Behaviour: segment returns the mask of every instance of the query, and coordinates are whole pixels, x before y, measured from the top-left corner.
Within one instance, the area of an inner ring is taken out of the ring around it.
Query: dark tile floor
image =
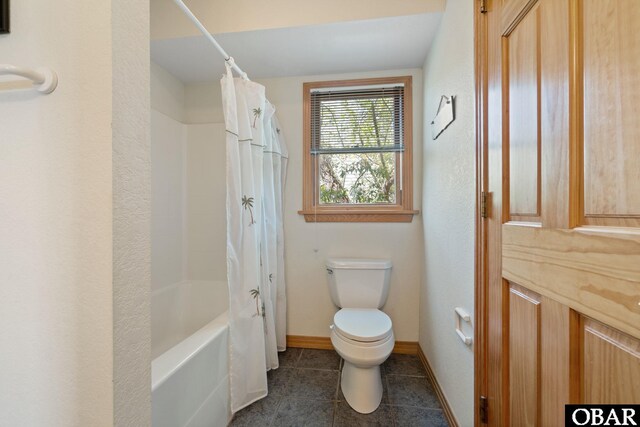
[[[280,354],[280,368],[268,372],[269,396],[238,412],[231,421],[230,426],[289,426],[293,427],[310,426],[376,426],[387,427],[448,426],[438,400],[419,359],[415,356],[392,354],[381,368],[384,390],[383,399],[379,408],[371,414],[359,414],[349,407],[342,394],[339,383],[342,361],[335,351],[291,348]]]

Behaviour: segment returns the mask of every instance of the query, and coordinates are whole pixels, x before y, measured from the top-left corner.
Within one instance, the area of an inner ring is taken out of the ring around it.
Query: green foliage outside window
[[[321,204],[396,204],[396,151],[375,151],[376,148],[383,149],[392,145],[397,132],[394,114],[394,97],[381,97],[372,99],[348,99],[323,101],[320,110],[321,136],[335,142],[348,152],[319,154],[319,198]],[[347,149],[364,150],[368,152],[353,152],[349,153]]]

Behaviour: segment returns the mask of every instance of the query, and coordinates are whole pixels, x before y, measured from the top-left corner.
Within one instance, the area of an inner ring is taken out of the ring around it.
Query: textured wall
[[[289,162],[287,184],[285,194],[285,246],[288,313],[288,335],[328,336],[333,315],[336,310],[330,298],[326,280],[324,262],[329,257],[357,257],[390,258],[394,264],[389,299],[384,309],[392,318],[397,340],[416,341],[418,337],[418,307],[423,255],[422,228],[421,216],[417,216],[409,224],[367,223],[306,223],[303,217],[297,213],[302,207],[302,84],[307,81],[373,77],[399,75],[413,75],[414,97],[414,207],[419,208],[421,203],[422,125],[422,72],[418,69],[338,75],[310,76],[257,80],[266,86],[267,96],[275,105],[289,148]],[[221,122],[222,118],[219,83],[205,85],[186,85],[185,115],[187,122],[194,123]]]
[[[465,345],[456,336],[454,307],[461,306],[473,314],[474,302],[474,229],[475,189],[474,86],[473,29],[473,2],[469,0],[449,0],[439,31],[424,67],[425,88],[423,209],[424,231],[424,277],[420,294],[420,344],[431,364],[447,398],[461,426],[473,426],[473,350]],[[432,140],[430,123],[436,112],[442,94],[456,95],[456,120],[436,141]],[[473,335],[470,328],[466,333]]]
[[[60,83],[55,93],[44,96],[32,90],[0,91],[0,426],[109,426],[113,424],[112,251],[111,153],[111,2],[94,0],[86,2],[12,1],[12,34],[0,36],[0,62],[32,67],[49,66],[58,72]]]
[[[149,1],[112,0],[111,17],[113,48],[112,52],[113,84],[112,120],[113,124],[113,321],[114,340],[113,347],[114,357],[113,382],[115,426],[151,426],[151,411],[150,266],[150,214],[151,210],[150,117]]]

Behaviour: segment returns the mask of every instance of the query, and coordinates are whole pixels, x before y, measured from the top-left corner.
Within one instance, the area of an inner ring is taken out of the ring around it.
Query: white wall
[[[187,125],[187,234],[187,276],[189,280],[227,282],[226,257],[226,168],[225,131],[224,124],[197,124]]]
[[[152,108],[151,115],[151,130],[152,180],[152,233],[151,237],[152,247],[151,278],[152,290],[155,291],[180,282],[186,278],[186,214],[185,210],[186,196],[186,139],[187,129],[183,124]]]
[[[420,216],[416,216],[411,224],[360,223],[306,223],[303,217],[296,212],[302,208],[302,84],[307,81],[403,75],[412,75],[414,88],[414,206],[419,207],[421,203],[422,115],[422,70],[412,69],[369,73],[297,77],[257,80],[266,86],[267,96],[274,104],[289,146],[289,165],[285,196],[285,245],[288,315],[288,335],[328,336],[333,315],[336,309],[332,304],[326,282],[324,263],[327,257],[373,257],[390,258],[394,265],[389,299],[384,309],[392,318],[397,341],[416,341],[418,337],[418,306],[423,256],[422,225]],[[204,85],[186,85],[185,117],[188,123],[218,123],[223,121],[219,83]]]
[[[43,96],[31,90],[0,93],[0,283],[0,426],[86,426],[147,425],[150,420],[148,302],[148,265],[135,262],[147,258],[148,230],[143,227],[148,214],[144,209],[148,150],[148,96],[148,6],[120,1],[57,2],[34,0],[27,2],[12,2],[12,34],[0,36],[0,57],[3,62],[32,67],[46,65],[56,70],[61,82],[54,94]],[[142,149],[126,163],[136,172],[129,175],[135,184],[117,182],[125,142],[137,141]],[[128,236],[114,244],[131,205],[122,202],[124,191],[137,212],[137,219],[129,222]],[[124,97],[119,77],[125,73],[137,86]],[[126,124],[113,110],[128,107]],[[130,269],[116,269],[122,259],[132,263]],[[126,54],[138,55],[142,46],[142,56],[130,61]],[[122,353],[124,342],[135,342]],[[130,27],[127,18],[136,22],[135,28]],[[135,305],[135,312],[131,311],[127,301]],[[127,51],[120,50],[126,38]],[[126,318],[127,329],[119,327]],[[120,250],[126,244],[129,253]]]
[[[185,124],[185,87],[178,79],[159,65],[152,63],[151,80],[153,179],[152,228],[152,287],[153,291],[184,281],[226,281],[226,184],[225,132],[223,123]],[[220,109],[220,96],[208,102]]]
[[[185,101],[185,88],[183,83],[161,66],[151,61],[151,70],[150,79],[151,89],[150,93],[151,107],[176,121],[181,122],[185,121],[185,113],[184,109]]]
[[[164,68],[152,63],[151,74],[151,149],[152,156],[151,259],[152,284],[151,315],[152,357],[156,358],[205,324],[227,308],[228,301],[219,297],[226,295],[226,236],[225,133],[223,124],[184,124],[184,85]]]
[[[454,307],[459,306],[473,314],[474,302],[474,231],[475,187],[474,90],[473,25],[473,2],[466,0],[449,0],[439,31],[424,66],[425,113],[424,122],[425,127],[423,200],[424,244],[424,277],[420,294],[420,343],[461,426],[473,426],[473,352],[458,339],[454,329]],[[456,120],[436,141],[431,139],[430,123],[436,113],[440,98],[443,94],[456,96]],[[470,328],[466,333],[473,335]]]
[[[151,281],[154,294],[165,288],[183,281],[187,278],[187,214],[186,210],[187,192],[187,128],[184,124],[184,108],[185,88],[182,82],[159,65],[151,62],[150,85],[151,121],[152,188],[151,231]],[[164,316],[163,310],[152,306],[152,324],[159,324],[154,319]],[[157,336],[158,331],[153,331],[153,336]]]
[[[149,3],[145,1],[111,0],[112,54],[112,81],[113,179],[113,305],[114,363],[113,374],[115,426],[148,426],[151,421],[151,391],[149,385],[151,377],[150,302],[150,213],[151,209],[150,114],[150,80]],[[97,14],[92,8],[99,0],[81,3],[93,14]],[[92,52],[86,60],[91,61],[96,53]],[[64,2],[78,8],[77,2]],[[63,17],[60,22],[70,22]],[[78,43],[87,43],[83,38]]]
[[[225,136],[223,123],[185,125],[153,109],[151,122],[153,178],[152,229],[152,290],[156,291],[183,281],[217,281],[226,280],[226,195]]]

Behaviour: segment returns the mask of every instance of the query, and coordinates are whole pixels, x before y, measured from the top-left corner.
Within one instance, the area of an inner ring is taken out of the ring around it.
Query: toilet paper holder
[[[464,343],[465,345],[470,346],[472,342],[472,337],[467,336],[462,332],[461,325],[461,320],[466,323],[471,324],[471,316],[467,311],[460,307],[455,307],[456,319],[456,332],[459,337]]]

